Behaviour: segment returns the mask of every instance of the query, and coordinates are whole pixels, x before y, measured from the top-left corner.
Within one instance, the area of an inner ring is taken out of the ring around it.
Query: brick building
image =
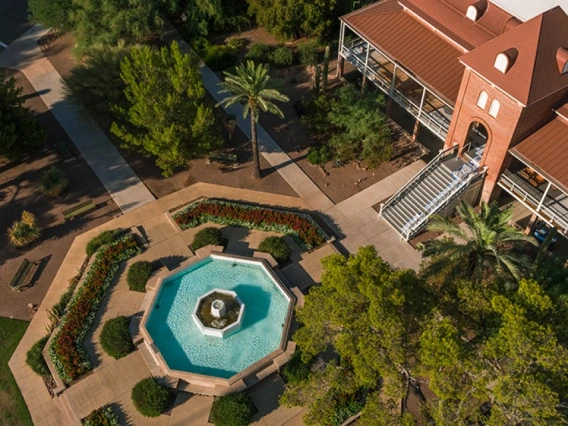
[[[487,0],[383,0],[342,17],[339,48],[338,75],[342,77],[346,60],[363,75],[363,85],[371,82],[388,95],[390,106],[394,101],[415,118],[414,137],[424,127],[440,139],[441,151],[418,175],[382,206],[381,214],[404,238],[409,239],[422,229],[431,215],[451,209],[459,198],[488,201],[497,198],[503,189],[538,217],[564,234],[568,234],[568,65],[568,16],[559,5],[525,21]]]

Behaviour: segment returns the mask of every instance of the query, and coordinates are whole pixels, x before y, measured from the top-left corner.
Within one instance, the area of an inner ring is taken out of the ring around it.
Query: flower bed
[[[120,263],[138,254],[140,250],[132,235],[128,235],[99,249],[94,261],[85,278],[83,284],[76,293],[73,299],[69,304],[67,312],[61,321],[59,330],[52,340],[48,352],[58,373],[60,378],[66,382],[70,382],[91,369],[91,365],[87,355],[82,346],[83,341],[93,322],[98,309],[106,292],[118,271]]]
[[[105,406],[93,411],[82,423],[85,426],[120,426],[120,422],[118,417],[110,406]]]
[[[172,217],[182,230],[192,228],[208,222],[231,226],[241,226],[261,231],[269,231],[293,236],[305,249],[311,249],[325,243],[325,235],[313,221],[296,213],[277,211],[261,207],[249,206],[214,200],[205,200],[193,204],[176,213]]]

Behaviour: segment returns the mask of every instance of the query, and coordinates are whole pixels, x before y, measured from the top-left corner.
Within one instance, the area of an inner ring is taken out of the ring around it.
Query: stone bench
[[[87,212],[96,208],[96,205],[93,199],[92,198],[69,209],[64,210],[62,213],[65,219],[65,220],[69,220],[83,213]]]
[[[32,262],[26,259],[24,259],[13,277],[9,284],[13,291],[21,291],[21,287],[26,283],[28,277],[31,275],[33,276],[32,272],[37,268],[38,264],[37,262]]]

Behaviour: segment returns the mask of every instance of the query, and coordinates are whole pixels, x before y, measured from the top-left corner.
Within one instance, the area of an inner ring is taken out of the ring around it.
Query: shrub
[[[205,200],[191,205],[173,215],[173,218],[180,227],[185,230],[209,222],[230,226],[241,226],[262,231],[274,232],[293,236],[301,246],[310,249],[324,243],[325,239],[319,227],[308,217],[304,217],[292,212],[285,212],[259,207],[214,200]]]
[[[314,39],[300,44],[297,47],[299,58],[301,64],[307,66],[314,66],[320,62],[320,55],[321,57],[318,41]]]
[[[90,361],[83,347],[83,342],[94,320],[97,311],[106,293],[118,271],[120,263],[140,253],[140,250],[133,236],[130,234],[101,248],[97,253],[95,259],[86,275],[82,285],[73,298],[69,305],[67,313],[61,322],[59,330],[54,337],[48,349],[49,355],[61,379],[68,383],[91,369]]]
[[[210,418],[215,426],[247,426],[254,412],[254,408],[253,403],[248,393],[244,392],[237,392],[221,397],[215,400],[212,407]]]
[[[8,229],[9,238],[11,244],[17,247],[24,247],[34,242],[40,238],[41,231],[36,222],[35,216],[31,213],[24,210],[21,216],[21,220],[13,223],[12,227]]]
[[[313,165],[323,165],[327,163],[330,159],[330,155],[329,148],[325,145],[311,147],[306,158],[309,163]]]
[[[62,170],[55,166],[48,168],[42,175],[41,178],[41,190],[47,197],[51,198],[55,198],[61,195],[67,188],[69,184],[68,180]]]
[[[220,45],[214,45],[208,47],[205,52],[203,59],[206,65],[210,67],[214,71],[221,71],[226,69],[234,65],[236,61],[237,51],[236,49],[230,46]]]
[[[60,320],[63,316],[66,308],[71,299],[76,288],[79,283],[85,268],[86,268],[87,263],[85,260],[79,273],[75,276],[69,281],[69,285],[66,291],[61,295],[60,299],[52,308],[47,310],[47,315],[49,323],[45,327],[48,334],[51,334],[58,324]]]
[[[209,227],[201,230],[194,236],[193,242],[191,246],[194,251],[199,249],[208,245],[225,245],[226,241],[221,232],[218,228],[213,227]]]
[[[150,377],[137,383],[133,388],[131,396],[133,402],[138,411],[145,417],[156,417],[166,411],[169,405],[170,399],[170,394],[168,389],[158,384],[154,378]]]
[[[239,50],[245,48],[248,43],[248,39],[241,37],[231,38],[227,43],[227,45],[235,49]]]
[[[124,316],[120,316],[109,320],[104,324],[100,338],[101,345],[104,351],[110,356],[116,359],[119,359],[129,354],[135,349],[129,331],[129,318]]]
[[[120,422],[118,417],[110,406],[105,406],[93,411],[83,422],[83,426],[120,426]]]
[[[49,336],[45,336],[35,343],[28,351],[26,355],[26,362],[31,368],[35,373],[41,376],[47,376],[51,374],[42,353],[48,340]]]
[[[90,240],[87,244],[86,248],[86,252],[87,256],[91,257],[98,249],[104,245],[109,244],[115,241],[118,237],[120,230],[107,230]]]
[[[274,236],[270,236],[263,240],[260,244],[258,250],[264,252],[271,254],[278,263],[284,263],[289,260],[291,253],[289,246],[283,238]]]
[[[251,60],[256,62],[263,63],[269,62],[271,51],[272,50],[270,46],[260,42],[256,42],[251,45],[248,52],[246,53],[245,58],[247,60]]]
[[[300,351],[296,351],[286,365],[283,371],[283,374],[288,383],[292,384],[296,384],[301,382],[305,380],[309,377],[310,371],[310,365],[302,361]]]
[[[127,282],[130,290],[135,291],[142,292],[146,292],[145,286],[152,272],[152,263],[147,261],[138,261],[130,266],[127,276]]]
[[[270,58],[271,62],[277,67],[282,68],[287,67],[292,65],[294,60],[294,53],[289,47],[285,46],[281,46],[276,49],[270,54]]]

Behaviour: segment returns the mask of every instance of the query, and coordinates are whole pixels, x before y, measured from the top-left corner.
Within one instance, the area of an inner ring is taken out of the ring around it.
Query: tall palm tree
[[[223,88],[218,93],[228,93],[232,94],[217,104],[227,107],[237,103],[243,103],[243,117],[246,118],[250,113],[251,125],[253,160],[253,177],[257,179],[261,178],[256,127],[259,116],[259,110],[275,114],[282,119],[284,115],[280,109],[273,101],[288,102],[289,98],[274,88],[273,82],[268,74],[268,65],[262,64],[256,64],[252,61],[247,61],[246,65],[242,64],[236,67],[236,74],[225,72],[225,81],[218,84]]]
[[[523,269],[530,267],[526,258],[518,248],[518,243],[525,242],[536,245],[534,239],[522,233],[509,224],[512,218],[512,208],[501,210],[496,203],[489,204],[481,202],[481,209],[478,214],[471,205],[461,201],[456,210],[465,225],[465,229],[447,218],[436,216],[432,218],[428,226],[429,230],[448,234],[447,238],[431,240],[422,244],[423,257],[430,257],[430,262],[426,267],[426,274],[435,274],[442,271],[449,271],[451,277],[458,277],[467,278],[479,283],[490,273],[496,272],[501,275],[508,275],[513,277],[517,280],[521,278]]]

